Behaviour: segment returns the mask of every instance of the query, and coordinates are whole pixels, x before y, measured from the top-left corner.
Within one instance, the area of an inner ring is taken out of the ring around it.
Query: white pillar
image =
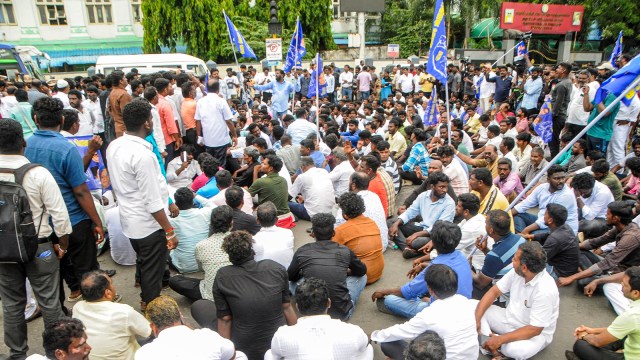
[[[360,60],[364,60],[365,58],[365,38],[366,34],[365,28],[366,22],[365,13],[363,12],[359,12],[358,15],[358,30],[360,37],[360,43],[359,56]]]

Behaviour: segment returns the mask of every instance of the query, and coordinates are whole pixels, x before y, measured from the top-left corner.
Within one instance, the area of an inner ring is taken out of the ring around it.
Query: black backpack
[[[26,191],[22,186],[24,175],[31,169],[41,165],[29,163],[17,169],[12,169],[0,168],[0,173],[5,173],[14,174],[15,182],[0,180],[0,263],[27,263],[31,261],[35,258],[38,246],[38,239],[39,225],[37,232],[33,222],[32,213]]]

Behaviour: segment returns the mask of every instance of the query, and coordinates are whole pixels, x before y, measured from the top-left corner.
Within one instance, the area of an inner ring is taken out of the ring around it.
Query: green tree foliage
[[[269,0],[146,0],[142,2],[144,35],[143,46],[144,53],[159,53],[161,46],[169,47],[173,52],[178,44],[186,44],[188,53],[203,59],[213,59],[219,62],[233,62],[233,53],[222,12],[223,8],[254,51],[259,60],[265,57],[265,46],[264,41],[268,36]],[[278,0],[279,20],[283,26],[283,51],[285,53],[295,27],[296,17],[300,15],[305,37],[305,41],[308,53],[307,57],[313,57],[317,49],[330,49],[335,47],[330,28],[332,17],[330,9],[331,0],[316,1],[308,0]],[[245,61],[239,57],[240,62]]]

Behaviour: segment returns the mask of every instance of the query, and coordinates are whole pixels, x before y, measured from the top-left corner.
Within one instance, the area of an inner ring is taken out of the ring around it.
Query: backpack
[[[26,191],[22,186],[24,175],[31,169],[41,165],[29,163],[17,169],[12,169],[0,168],[0,173],[5,173],[14,174],[15,182],[0,180],[0,263],[27,263],[31,261],[35,258],[38,246],[38,236],[40,225],[37,232],[33,222],[32,213]],[[42,216],[40,223],[42,223]]]

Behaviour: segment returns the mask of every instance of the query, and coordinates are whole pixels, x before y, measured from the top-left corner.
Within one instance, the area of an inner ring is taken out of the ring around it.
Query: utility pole
[[[358,31],[360,36],[360,40],[359,57],[362,60],[366,59],[365,58],[365,54],[366,20],[366,16],[365,12],[358,12]]]

